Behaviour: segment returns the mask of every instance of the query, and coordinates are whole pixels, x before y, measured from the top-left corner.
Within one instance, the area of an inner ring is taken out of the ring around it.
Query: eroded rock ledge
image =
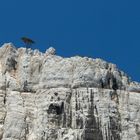
[[[100,59],[95,59],[77,56],[69,58],[65,58],[55,55],[55,48],[50,48],[44,53],[39,52],[38,50],[34,50],[23,48],[16,48],[10,43],[6,43],[0,49],[0,140],[133,140],[140,140],[140,84],[132,81],[130,79],[125,73],[119,70],[114,64],[108,63]]]

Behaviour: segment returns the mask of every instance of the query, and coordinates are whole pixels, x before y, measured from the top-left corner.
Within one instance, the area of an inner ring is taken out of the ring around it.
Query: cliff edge
[[[118,69],[115,65],[99,59],[94,59],[86,57],[81,57],[77,56],[69,58],[65,58],[55,55],[55,48],[50,48],[44,53],[42,53],[37,50],[33,50],[24,48],[15,48],[13,44],[7,43],[0,48],[0,140],[133,140],[140,140],[140,84],[136,82],[131,81],[129,77],[123,72]]]

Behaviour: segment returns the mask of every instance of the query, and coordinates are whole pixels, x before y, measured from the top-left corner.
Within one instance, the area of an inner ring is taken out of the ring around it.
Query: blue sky
[[[53,46],[57,50],[57,54],[65,57],[77,55],[87,56],[95,58],[99,57],[107,61],[117,64],[118,67],[132,77],[132,79],[140,82],[140,18],[140,1],[136,0],[132,1],[133,0],[0,0],[0,42],[1,46],[4,42],[13,42],[17,47],[24,46],[20,39],[23,35],[31,38],[37,42],[32,48],[37,48],[42,51],[45,51],[49,46]]]

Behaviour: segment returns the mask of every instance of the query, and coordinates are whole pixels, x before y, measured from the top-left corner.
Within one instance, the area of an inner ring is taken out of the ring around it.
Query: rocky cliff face
[[[95,59],[77,56],[69,58],[65,58],[55,55],[55,51],[53,48],[49,48],[46,53],[42,53],[36,50],[21,48],[17,49],[10,43],[3,45],[0,49],[0,140],[140,140],[140,84],[131,81],[125,73],[117,69],[117,68],[114,64],[108,63],[100,59]]]

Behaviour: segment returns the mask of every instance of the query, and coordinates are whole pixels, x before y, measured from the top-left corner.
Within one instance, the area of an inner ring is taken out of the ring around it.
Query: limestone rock
[[[42,53],[37,50],[33,50],[24,48],[20,48],[16,49],[12,43],[5,43],[0,49],[0,140],[133,140],[140,140],[140,84],[136,82],[131,81],[129,77],[123,72],[118,69],[115,65],[99,59],[94,59],[86,57],[81,57],[77,56],[69,58],[65,58],[55,55],[55,48],[49,48],[46,53]]]
[[[55,55],[55,49],[52,47],[50,47],[50,48],[46,50],[46,55]]]

